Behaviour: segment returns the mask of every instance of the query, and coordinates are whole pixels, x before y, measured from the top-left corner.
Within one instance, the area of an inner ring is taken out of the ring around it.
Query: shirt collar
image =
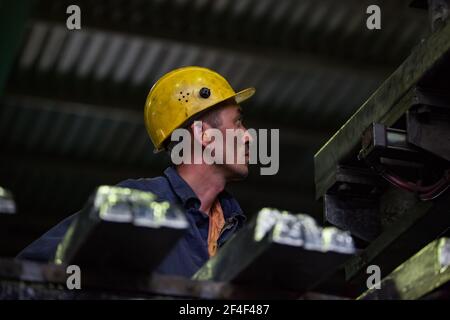
[[[168,180],[172,188],[181,201],[184,207],[187,208],[193,205],[197,209],[199,209],[201,203],[197,196],[190,186],[187,183],[178,173],[174,167],[168,167],[164,172],[164,174]],[[245,221],[245,216],[236,199],[230,194],[224,190],[218,196],[224,214],[224,218],[227,219],[237,216],[241,217]]]
[[[196,208],[200,208],[200,201],[193,190],[187,183],[178,173],[174,167],[168,167],[164,172],[164,174],[168,180],[174,192],[178,196],[182,203],[184,207],[188,207],[192,202]]]

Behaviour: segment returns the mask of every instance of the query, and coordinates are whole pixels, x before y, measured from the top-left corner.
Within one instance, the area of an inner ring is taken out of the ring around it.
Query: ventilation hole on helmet
[[[186,94],[189,96],[189,93]]]
[[[178,99],[178,101],[181,101],[181,99]]]
[[[180,94],[182,94],[182,91],[180,91]]]
[[[184,99],[185,97],[183,94],[182,98]]]
[[[188,102],[188,100],[185,101]]]

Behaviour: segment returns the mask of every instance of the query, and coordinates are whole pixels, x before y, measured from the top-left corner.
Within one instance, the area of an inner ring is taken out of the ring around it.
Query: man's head
[[[228,100],[223,102],[199,118],[200,121],[192,123],[189,128],[192,133],[194,143],[202,144],[202,159],[209,154],[214,160],[212,165],[223,174],[227,181],[239,180],[245,178],[248,174],[249,146],[251,138],[244,125],[241,107],[232,100]],[[206,148],[208,152],[204,152]]]
[[[144,117],[147,131],[157,151],[161,151],[163,147],[175,129],[180,128],[190,120],[211,109],[223,102],[229,100],[234,100],[236,104],[240,104],[251,97],[255,92],[255,88],[247,88],[236,93],[224,77],[219,74],[209,69],[201,67],[190,66],[176,69],[164,75],[154,84],[149,93],[145,104]]]
[[[185,128],[189,130],[193,141],[193,146],[200,146],[203,151],[212,155],[217,159],[222,159],[217,163],[211,164],[214,168],[222,173],[228,181],[243,178],[248,174],[248,143],[250,138],[242,122],[240,103],[251,97],[255,93],[255,88],[249,88],[236,93],[222,76],[211,70],[199,67],[185,67],[170,72],[162,77],[152,88],[147,98],[145,109],[145,121],[147,130],[156,150],[172,149],[171,137],[176,129]],[[223,137],[223,144],[217,143],[217,133],[221,133]]]
[[[189,164],[207,164],[214,167],[214,170],[221,173],[227,181],[238,180],[245,178],[248,174],[249,144],[252,140],[243,123],[242,111],[240,106],[234,100],[230,99],[219,104],[196,117],[190,121],[182,128],[177,129],[173,135],[167,145],[166,150],[173,163],[182,165]],[[184,133],[177,134],[180,130],[184,130]],[[182,137],[181,142],[178,137]]]

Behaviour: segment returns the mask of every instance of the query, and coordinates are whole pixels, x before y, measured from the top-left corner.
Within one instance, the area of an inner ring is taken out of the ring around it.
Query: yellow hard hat
[[[155,151],[161,151],[164,147],[164,143],[170,136],[175,129],[179,128],[195,115],[220,103],[233,97],[238,104],[248,99],[255,93],[255,88],[248,88],[236,93],[225,78],[219,74],[209,69],[195,66],[189,66],[173,70],[166,74],[155,83],[148,94],[145,106],[144,114],[146,129],[155,147]]]

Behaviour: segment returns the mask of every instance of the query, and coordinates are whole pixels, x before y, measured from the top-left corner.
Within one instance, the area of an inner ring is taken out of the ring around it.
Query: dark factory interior
[[[0,214],[0,257],[10,259],[56,224],[82,209],[99,185],[113,186],[124,180],[159,176],[170,163],[167,153],[154,153],[143,119],[146,98],[152,85],[169,71],[185,66],[199,66],[214,70],[228,80],[236,91],[250,87],[257,88],[253,98],[241,105],[246,128],[279,129],[279,172],[274,175],[261,175],[258,165],[250,165],[248,178],[231,184],[226,188],[238,201],[249,221],[263,216],[261,208],[270,208],[313,217],[319,228],[332,225],[351,233],[359,251],[389,239],[388,220],[382,220],[380,229],[368,231],[365,216],[358,220],[363,226],[347,225],[348,221],[325,215],[331,205],[344,207],[342,199],[337,200],[334,187],[320,172],[332,159],[340,164],[353,165],[348,156],[357,157],[353,149],[343,144],[355,137],[359,149],[361,131],[341,137],[359,109],[373,102],[373,117],[367,124],[380,122],[399,131],[416,119],[412,111],[395,122],[376,114],[376,108],[390,107],[408,95],[417,82],[449,94],[450,88],[446,71],[450,70],[449,24],[433,29],[425,1],[397,0],[180,0],[66,0],[12,1],[0,0],[1,44],[0,99],[0,186],[11,193],[16,206],[14,214]],[[434,182],[446,171],[448,187],[449,143],[449,121],[446,96],[444,111],[432,114],[439,122],[441,149],[428,149],[418,142],[428,171],[435,170],[424,181]],[[440,222],[439,230],[427,220],[426,237],[413,246],[411,239],[402,261],[392,261],[387,258],[402,247],[394,242],[377,261],[386,262],[383,279],[408,258],[433,241],[448,234],[448,219]],[[429,192],[411,206],[415,210],[433,202],[435,213],[449,214],[448,190],[442,194],[431,193],[434,200],[426,202]],[[373,31],[366,27],[368,5],[378,5],[382,11],[382,29]],[[354,298],[365,292],[358,286],[336,290],[343,285],[334,283],[324,294]],[[81,30],[67,29],[67,8],[74,4],[81,8]],[[385,189],[397,181],[382,170],[383,183],[381,207],[386,206],[386,197],[397,197],[398,188]],[[261,273],[250,269],[235,276],[247,285]],[[293,253],[284,247],[279,250],[279,262],[285,263]],[[246,249],[245,237],[241,231],[232,241]],[[319,273],[321,257],[304,255],[310,259]],[[235,283],[219,270],[214,280]],[[209,279],[210,274],[204,267],[197,275],[197,280]],[[276,283],[294,282],[287,276],[283,279],[273,277],[266,281]],[[448,297],[450,292],[444,280],[441,296]],[[338,254],[330,264],[342,264],[345,260]],[[417,74],[422,69],[430,74],[431,81]],[[402,210],[398,200],[387,211]],[[301,261],[295,261],[296,270],[306,270]],[[402,200],[416,202],[417,192]],[[360,202],[348,202],[349,213]],[[258,265],[265,265],[269,258],[259,257]],[[430,50],[420,47],[430,39]],[[231,243],[222,252],[232,251]],[[310,271],[305,271],[305,277],[313,277]],[[335,147],[345,151],[332,153]],[[218,261],[227,267],[227,260]]]

